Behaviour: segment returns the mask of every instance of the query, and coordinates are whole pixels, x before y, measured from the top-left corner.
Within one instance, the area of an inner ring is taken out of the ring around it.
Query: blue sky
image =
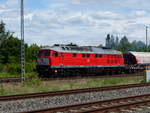
[[[94,45],[105,44],[105,38],[108,33],[121,37],[125,35],[129,38],[130,41],[137,40],[145,41],[145,25],[150,26],[150,13],[149,15],[150,10],[149,3],[150,5],[150,0],[92,0],[25,0],[25,41],[30,44],[35,43],[42,45],[52,45],[56,43],[68,43],[72,42],[81,45]],[[9,31],[15,32],[15,36],[20,37],[20,19],[19,15],[20,11],[20,6],[19,4],[20,0],[0,0],[0,20],[3,20],[6,24]]]

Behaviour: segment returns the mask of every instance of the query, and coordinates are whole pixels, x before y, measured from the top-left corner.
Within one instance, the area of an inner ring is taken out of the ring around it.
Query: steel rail
[[[135,96],[123,98],[108,100],[95,102],[83,104],[80,104],[68,106],[59,107],[47,109],[33,111],[23,112],[21,113],[51,113],[62,112],[71,113],[71,109],[73,111],[77,110],[80,110],[78,111],[75,112],[79,113],[108,113],[113,111],[117,111],[121,110],[120,111],[124,109],[129,109],[133,107],[142,106],[140,105],[150,104],[150,99],[148,100],[143,100],[143,98],[150,98],[150,94],[146,94],[146,95]],[[80,111],[81,110],[79,109],[91,107],[92,106],[101,106],[98,108],[93,108],[93,109]],[[118,103],[120,102],[126,102],[125,104],[115,105],[109,106],[109,104]],[[127,103],[129,102],[127,101],[133,101],[131,102]],[[140,102],[139,99],[142,99]],[[103,106],[106,105],[107,105],[108,103],[108,106]],[[137,98],[138,100],[138,101],[136,100]],[[134,101],[136,102],[133,102]]]
[[[138,84],[132,84],[124,85],[108,86],[103,87],[91,88],[86,88],[82,89],[68,90],[58,91],[52,92],[36,93],[24,94],[14,95],[4,96],[0,96],[0,101],[7,101],[16,100],[23,99],[34,98],[47,97],[56,96],[69,95],[74,94],[89,93],[93,92],[106,91],[114,90],[125,89],[132,88],[141,87],[150,86],[150,83],[142,83]]]
[[[70,80],[74,79],[72,80],[79,79],[92,79],[105,78],[103,79],[107,78],[105,79],[109,78],[113,78],[126,77],[141,77],[145,75],[143,74],[132,74],[134,75],[130,74],[120,74],[118,75],[101,75],[97,76],[99,75],[95,75],[89,76],[91,75],[82,76],[84,75],[79,76],[67,77],[62,77],[50,78],[52,77],[48,78],[39,78],[43,81],[47,81],[60,80]],[[21,82],[21,78],[19,77],[6,77],[2,78],[1,76],[0,81],[0,83],[6,83],[17,82]],[[31,79],[32,81],[32,77],[28,77],[30,78],[26,78],[26,80],[30,80]]]
[[[4,83],[17,82],[21,82],[21,78],[19,77],[6,77],[2,78],[1,76],[0,81],[0,83]]]

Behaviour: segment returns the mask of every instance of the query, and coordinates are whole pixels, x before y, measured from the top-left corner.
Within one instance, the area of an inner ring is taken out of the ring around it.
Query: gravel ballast
[[[0,104],[0,113],[14,113],[18,112],[29,111],[43,109],[58,107],[62,106],[78,104],[91,102],[107,100],[126,97],[133,96],[135,96],[147,94],[150,94],[150,86],[146,86],[148,87],[129,88],[128,89],[112,90],[106,91],[94,92],[78,94],[66,95],[50,97],[37,98],[31,99],[27,99],[8,101],[1,101]]]

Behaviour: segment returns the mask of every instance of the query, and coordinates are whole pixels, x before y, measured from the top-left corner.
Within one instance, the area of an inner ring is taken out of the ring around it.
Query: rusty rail
[[[68,95],[75,94],[87,93],[92,92],[107,91],[114,90],[125,89],[139,87],[150,86],[150,83],[141,83],[139,84],[132,84],[124,85],[108,86],[103,87],[91,88],[80,89],[72,90],[68,90],[60,91],[50,92],[38,93],[24,94],[16,95],[4,96],[0,96],[0,101],[5,101],[16,100],[20,99],[33,98],[47,97],[54,96]]]
[[[140,77],[144,76],[144,72],[138,72],[140,73],[129,74],[125,74],[111,75],[86,75],[82,76],[84,75],[79,76],[81,75],[70,77],[62,77],[50,78],[52,77],[48,78],[41,78],[42,81],[46,81],[61,80],[67,80],[82,79],[88,79],[86,78],[91,79],[89,78],[93,79],[96,78],[94,79],[102,78],[106,79],[104,78],[112,78],[127,77]],[[17,82],[21,82],[21,78],[19,77],[6,77],[2,78],[1,76],[0,81],[0,83],[6,83]],[[27,80],[31,80],[34,78],[30,77],[28,78],[25,79]]]
[[[94,102],[90,103],[74,105],[61,107],[54,108],[41,110],[25,112],[21,112],[24,113],[53,113],[60,112],[64,113],[62,112],[69,113],[107,113],[115,111],[120,111],[133,108],[133,107],[135,108],[136,106],[136,108],[142,105],[145,105],[150,104],[150,94],[148,94],[146,95],[137,96],[122,98],[117,99],[102,101]]]
[[[7,77],[3,78],[0,78],[0,83],[4,83],[17,82],[21,82],[21,78],[19,77]]]

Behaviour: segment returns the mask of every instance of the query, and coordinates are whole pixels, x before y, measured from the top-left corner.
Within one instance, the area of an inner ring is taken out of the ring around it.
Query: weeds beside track
[[[53,77],[47,78],[40,78],[40,80],[45,81],[60,80],[68,80],[83,79],[87,79],[88,77],[88,79],[103,78],[112,78],[127,77],[137,77],[144,76],[144,72],[140,72],[140,73],[129,74],[125,74],[113,75],[90,75],[80,76],[80,75],[68,77],[59,77],[51,78]],[[17,82],[21,82],[21,77],[3,77],[5,78],[0,78],[0,83],[6,83]],[[26,80],[30,80],[34,79],[34,77],[32,78],[33,77],[30,77],[26,78]]]

